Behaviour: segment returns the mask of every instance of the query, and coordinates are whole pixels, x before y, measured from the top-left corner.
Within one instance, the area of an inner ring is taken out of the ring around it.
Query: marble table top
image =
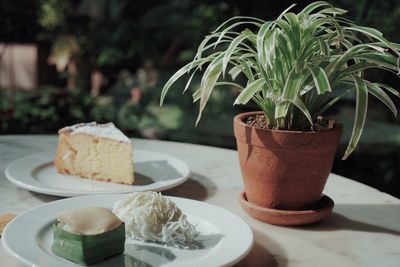
[[[236,151],[199,145],[151,140],[133,139],[134,147],[170,154],[186,161],[193,172],[192,178],[180,186],[163,193],[167,195],[189,198],[207,202],[224,208],[233,212],[245,220],[251,227],[255,235],[255,244],[249,255],[236,265],[239,266],[400,266],[400,200],[367,186],[334,174],[330,176],[324,192],[336,202],[333,212],[326,220],[316,224],[299,227],[282,227],[265,224],[252,218],[241,209],[238,200],[239,193],[243,190],[243,186]],[[4,173],[6,166],[13,161],[23,156],[43,151],[56,149],[57,136],[33,135],[15,135],[13,136],[0,136],[0,215],[7,213],[20,213],[40,204],[58,199],[58,197],[42,195],[18,188],[7,180]],[[7,267],[22,266],[17,260],[5,253],[0,245],[0,265]]]

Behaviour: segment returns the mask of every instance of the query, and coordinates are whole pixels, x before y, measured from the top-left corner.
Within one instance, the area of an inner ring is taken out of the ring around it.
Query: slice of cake
[[[127,184],[133,184],[134,178],[134,174],[132,152],[132,143],[113,123],[99,124],[94,122],[90,123],[83,123],[63,128],[59,130],[59,137],[55,161],[55,166],[58,172],[78,176],[83,178],[87,178],[116,183]]]

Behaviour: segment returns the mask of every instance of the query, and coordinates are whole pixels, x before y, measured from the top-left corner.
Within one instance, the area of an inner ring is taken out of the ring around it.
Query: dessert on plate
[[[167,245],[181,248],[185,248],[189,247],[197,235],[196,227],[187,220],[187,217],[175,203],[168,197],[164,196],[160,193],[148,191],[146,192],[134,192],[128,195],[123,199],[115,204],[113,210],[117,217],[123,221],[125,225],[126,237],[130,239],[162,243]]]
[[[124,223],[120,220],[108,209],[101,207],[89,207],[65,211],[57,215],[57,223],[53,225],[54,235],[54,239],[52,247],[52,252],[61,257],[80,264],[88,265],[121,253],[124,251],[125,237],[125,228]]]
[[[82,123],[71,126],[65,127],[59,130],[59,137],[55,161],[55,166],[58,172],[78,176],[84,178],[123,184],[133,184],[134,180],[134,171],[132,154],[133,149],[131,140],[120,131],[113,123],[99,124],[95,122],[89,123]]]

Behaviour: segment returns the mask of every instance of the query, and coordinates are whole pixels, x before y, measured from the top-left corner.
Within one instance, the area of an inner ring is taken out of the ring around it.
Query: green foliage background
[[[166,100],[166,105],[160,108],[158,104],[160,91],[166,80],[178,69],[193,58],[197,47],[203,37],[225,20],[236,15],[255,16],[266,20],[274,18],[294,1],[261,1],[219,0],[215,1],[161,0],[134,1],[122,0],[100,0],[96,1],[80,0],[65,1],[61,0],[22,0],[15,3],[0,0],[0,42],[11,43],[36,43],[44,55],[66,55],[76,61],[78,74],[74,79],[76,87],[66,89],[69,73],[65,70],[58,75],[53,67],[41,65],[46,75],[39,77],[40,86],[33,92],[24,92],[11,88],[1,88],[0,93],[0,134],[29,133],[55,133],[60,127],[77,122],[96,120],[100,122],[113,121],[130,136],[182,141],[234,148],[235,144],[232,132],[232,117],[239,112],[256,109],[251,106],[233,108],[232,104],[238,93],[228,88],[218,90],[213,95],[198,127],[194,127],[198,107],[193,105],[190,94],[180,95],[185,81],[176,84]],[[379,189],[400,196],[400,182],[395,179],[400,176],[400,118],[394,118],[384,106],[371,100],[367,123],[359,148],[346,162],[336,160],[333,171],[374,186]],[[365,0],[355,1],[335,0],[329,2],[338,7],[349,10],[348,17],[359,24],[379,29],[387,39],[400,43],[398,28],[400,24],[400,2],[396,0],[379,1]],[[331,115],[349,125],[354,98],[350,97],[333,110]],[[90,93],[90,74],[94,71],[102,72],[105,79],[99,96],[93,97]],[[384,81],[400,89],[398,78],[393,75],[376,72],[367,72],[369,79],[378,82]],[[298,6],[293,10],[297,12],[312,1],[298,1]],[[133,101],[132,92],[136,87],[140,93],[140,99]],[[194,76],[192,92],[199,84],[199,77]],[[346,143],[351,130],[349,126],[342,142]],[[400,102],[393,98],[398,108]],[[148,79],[153,73],[156,78]],[[338,151],[338,155],[342,155],[344,151]]]

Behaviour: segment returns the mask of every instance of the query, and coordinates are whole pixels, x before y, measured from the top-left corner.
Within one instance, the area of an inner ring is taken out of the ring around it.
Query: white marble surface
[[[192,179],[177,188],[166,191],[165,194],[205,201],[225,208],[232,211],[249,223],[255,234],[255,246],[248,256],[236,266],[400,266],[400,200],[369,187],[334,174],[329,178],[325,191],[336,203],[333,214],[324,221],[317,224],[300,227],[278,227],[259,222],[248,215],[239,207],[238,194],[243,189],[236,151],[224,149],[181,143],[134,139],[134,147],[167,153],[185,160],[193,172]],[[42,203],[58,199],[58,198],[34,193],[18,188],[6,180],[4,170],[8,164],[19,157],[42,151],[54,149],[57,141],[56,136],[37,136],[0,136],[0,214],[12,212],[17,214]],[[22,266],[17,260],[6,254],[0,245],[0,266],[9,267]]]

